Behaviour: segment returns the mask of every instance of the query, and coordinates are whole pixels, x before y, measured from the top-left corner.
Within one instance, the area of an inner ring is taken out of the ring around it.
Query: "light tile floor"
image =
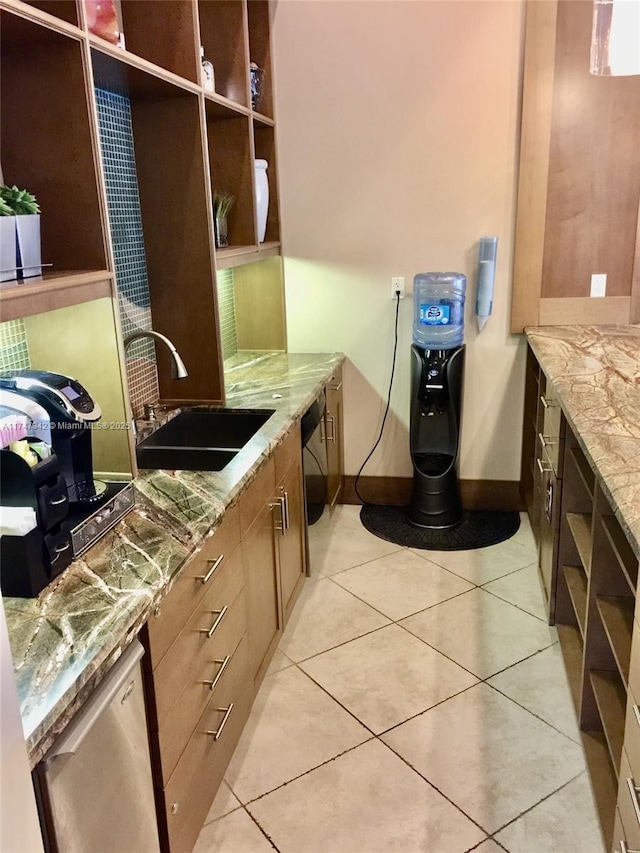
[[[325,517],[309,531],[320,558],[300,597],[257,698],[248,723],[195,848],[196,853],[362,853],[397,850],[403,853],[559,853],[566,850],[595,853],[604,851],[555,630],[547,626],[537,577],[535,548],[526,516],[513,539],[491,548],[462,552],[431,552],[401,548],[370,535],[359,523],[359,507],[339,506],[331,519]]]

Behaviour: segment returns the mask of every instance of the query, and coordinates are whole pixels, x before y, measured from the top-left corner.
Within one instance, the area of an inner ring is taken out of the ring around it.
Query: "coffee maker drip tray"
[[[78,557],[94,544],[135,506],[135,496],[133,483],[100,481],[106,486],[106,491],[99,505],[72,506],[69,513],[68,520],[71,527],[72,546],[74,558]]]

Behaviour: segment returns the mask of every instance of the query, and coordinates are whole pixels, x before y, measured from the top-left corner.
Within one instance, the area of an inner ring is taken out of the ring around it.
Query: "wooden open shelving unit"
[[[0,104],[2,119],[2,164],[5,181],[29,187],[41,204],[43,263],[51,265],[40,279],[0,286],[0,320],[15,319],[115,294],[114,267],[99,137],[94,86],[109,88],[130,99],[153,328],[169,336],[186,362],[190,377],[177,384],[170,376],[168,359],[158,359],[160,393],[164,400],[224,402],[224,380],[217,297],[217,272],[278,257],[281,245],[269,1],[265,0],[120,0],[126,50],[113,45],[86,30],[82,0],[0,0]],[[267,159],[270,200],[265,242],[258,243],[253,159]],[[233,193],[236,201],[229,217],[229,247],[215,249],[212,197],[215,189]],[[265,70],[262,99],[255,112],[251,104],[249,65],[252,60]],[[200,45],[215,68],[215,93],[202,87]],[[282,270],[269,265],[269,290],[274,292],[274,269],[282,291]],[[283,299],[276,293],[267,311],[283,310]],[[113,336],[123,358],[118,329]]]
[[[556,620],[568,678],[575,704],[596,801],[607,846],[611,848],[625,731],[638,562],[576,437],[567,429],[565,440],[565,459],[559,544],[559,570],[556,594]]]

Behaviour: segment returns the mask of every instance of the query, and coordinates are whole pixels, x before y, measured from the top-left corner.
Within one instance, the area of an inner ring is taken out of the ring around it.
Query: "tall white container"
[[[268,167],[268,161],[261,159],[255,159],[254,164],[257,212],[258,234],[258,242],[262,243],[265,239],[269,199],[269,190],[268,179],[266,171]]]

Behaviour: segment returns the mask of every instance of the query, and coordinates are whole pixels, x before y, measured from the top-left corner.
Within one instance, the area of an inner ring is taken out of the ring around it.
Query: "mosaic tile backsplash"
[[[152,329],[150,302],[138,185],[136,172],[130,101],[124,94],[103,86],[97,79],[96,95],[99,126],[116,275],[121,323],[125,336],[135,329]],[[159,399],[159,393],[154,344],[148,340],[134,342],[127,350],[127,375],[134,416],[141,416],[144,402],[151,402]]]
[[[223,359],[227,360],[236,354],[238,350],[237,338],[233,268],[217,272],[218,303],[223,355]]]
[[[0,370],[4,371],[30,368],[30,362],[25,327],[22,320],[13,320],[0,323]]]

